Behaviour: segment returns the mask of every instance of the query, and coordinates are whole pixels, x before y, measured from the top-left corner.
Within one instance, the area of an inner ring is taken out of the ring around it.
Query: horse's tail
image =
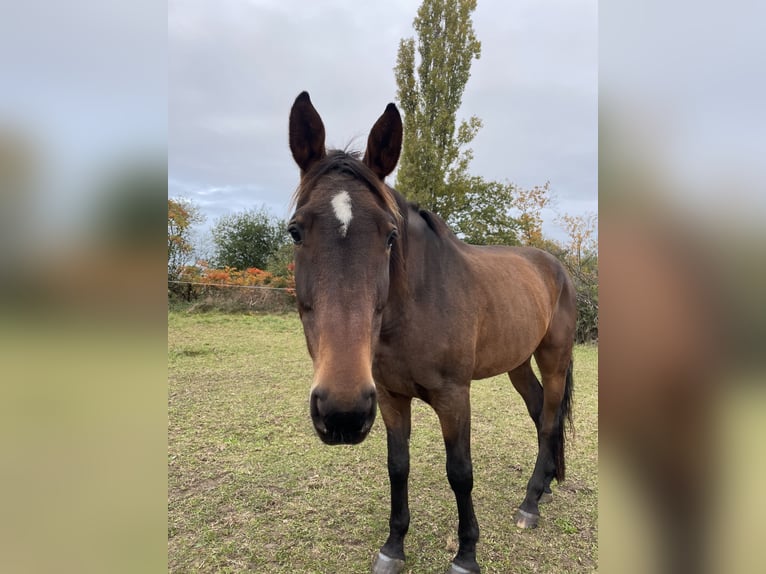
[[[566,373],[564,393],[558,412],[557,431],[555,448],[556,472],[555,477],[559,483],[565,479],[566,464],[565,466],[565,446],[567,430],[573,430],[572,411],[571,411],[574,387],[573,374],[573,360],[571,359]]]

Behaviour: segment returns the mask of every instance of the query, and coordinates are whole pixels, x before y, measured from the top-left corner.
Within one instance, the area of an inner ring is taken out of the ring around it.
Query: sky
[[[208,226],[221,215],[264,206],[277,217],[289,217],[289,201],[300,176],[290,154],[287,136],[288,113],[297,94],[306,89],[325,124],[328,147],[364,147],[369,130],[390,101],[397,101],[394,68],[400,39],[414,36],[413,22],[420,0],[396,0],[384,2],[281,0],[170,0],[168,11],[168,195],[190,198],[206,216]],[[550,182],[556,212],[583,215],[597,212],[597,143],[598,69],[597,1],[593,0],[479,0],[473,19],[475,32],[482,45],[482,57],[474,62],[457,119],[479,116],[484,126],[470,146],[475,153],[470,171],[487,179],[512,182],[525,188]],[[553,225],[554,212],[545,213],[545,232],[560,239],[563,232]]]

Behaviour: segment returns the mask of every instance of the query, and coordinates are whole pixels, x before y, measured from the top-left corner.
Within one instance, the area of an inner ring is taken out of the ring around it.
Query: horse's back
[[[525,302],[539,305],[542,312],[548,307],[555,306],[563,291],[567,289],[571,281],[561,262],[548,252],[534,247],[506,246],[478,246],[466,245],[467,261],[485,288],[485,294],[488,298],[508,301],[515,304]]]

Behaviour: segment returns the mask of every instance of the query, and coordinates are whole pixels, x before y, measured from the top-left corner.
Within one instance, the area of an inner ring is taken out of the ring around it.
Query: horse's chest
[[[376,351],[373,362],[373,377],[377,386],[381,386],[394,393],[409,396],[414,396],[413,369],[405,355],[402,354],[401,350],[391,345],[381,344]]]
[[[428,396],[432,390],[440,388],[446,380],[457,381],[469,380],[473,364],[471,349],[459,349],[444,347],[435,343],[427,347],[422,344],[416,345],[412,342],[401,342],[396,344],[380,344],[376,352],[373,363],[373,376],[377,385],[382,386],[393,393],[420,398],[428,402]]]

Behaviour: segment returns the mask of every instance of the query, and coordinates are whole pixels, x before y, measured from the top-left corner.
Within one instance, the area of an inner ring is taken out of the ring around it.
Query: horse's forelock
[[[334,173],[348,174],[361,181],[381,200],[386,211],[393,216],[398,227],[402,228],[403,215],[393,191],[370,170],[361,160],[361,152],[343,150],[330,150],[324,159],[316,163],[302,178],[300,183],[293,196],[290,207],[295,210],[305,204],[322,177]]]

